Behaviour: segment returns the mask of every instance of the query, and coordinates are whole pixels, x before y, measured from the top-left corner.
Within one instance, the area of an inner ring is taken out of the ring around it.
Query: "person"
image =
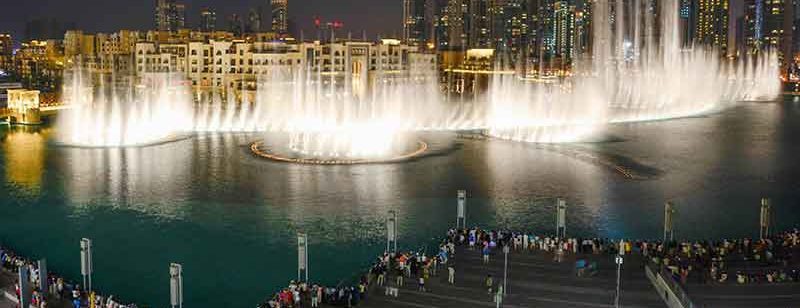
[[[384,286],[385,278],[385,271],[386,273],[385,267],[381,266],[377,269],[378,273],[377,282],[378,286]]]
[[[454,284],[454,278],[455,270],[453,264],[449,264],[448,267],[448,283],[452,285]]]
[[[425,278],[422,276],[420,276],[419,279],[419,286],[418,290],[421,292],[425,292],[426,291],[425,286]]]
[[[313,285],[311,291],[311,307],[318,307],[319,294],[318,291],[319,287],[317,285]]]
[[[488,245],[485,245],[483,249],[483,262],[484,264],[488,264],[489,263],[490,249]]]
[[[402,268],[398,268],[396,280],[396,284],[398,287],[402,287],[404,283],[403,284],[404,275],[404,271]]]
[[[485,285],[487,288],[487,294],[492,294],[493,286],[493,279],[491,275],[492,274],[488,274],[485,280]]]
[[[497,293],[496,293],[494,298],[494,302],[497,303],[497,307],[502,306],[503,297],[504,295],[503,287],[501,284],[498,288]]]

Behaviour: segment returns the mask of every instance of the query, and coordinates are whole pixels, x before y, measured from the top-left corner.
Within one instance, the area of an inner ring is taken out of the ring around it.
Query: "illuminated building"
[[[186,17],[185,12],[186,8],[184,4],[178,3],[174,0],[156,0],[155,15],[155,21],[156,29],[160,31],[176,31],[185,27],[185,23]]]
[[[214,32],[216,29],[216,13],[213,9],[205,8],[200,12],[200,25],[199,30],[203,32]]]
[[[263,75],[276,66],[294,66],[307,67],[314,71],[337,75],[360,72],[365,73],[380,70],[386,73],[408,71],[413,63],[428,62],[435,66],[435,55],[419,53],[416,46],[402,44],[400,40],[385,39],[377,43],[358,41],[338,41],[334,43],[311,42],[294,44],[273,41],[259,42],[235,39],[217,40],[212,39],[207,41],[188,40],[181,42],[140,42],[136,44],[135,60],[137,73],[158,72],[175,72],[185,74],[195,87],[248,88],[254,87],[259,75]]]
[[[288,34],[288,0],[271,0],[272,14],[272,31],[279,34]]]
[[[728,0],[698,0],[697,18],[696,41],[701,44],[718,48],[725,54],[728,42],[728,17],[729,15]]]
[[[426,0],[403,0],[403,33],[402,37],[403,41],[416,46],[425,44],[427,42],[425,17],[426,9]]]
[[[13,42],[11,34],[0,34],[0,70],[7,70],[11,67],[13,56]]]

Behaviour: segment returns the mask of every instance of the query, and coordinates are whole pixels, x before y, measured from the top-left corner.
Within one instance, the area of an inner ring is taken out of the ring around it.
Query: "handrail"
[[[695,306],[688,293],[683,287],[674,277],[674,275],[651,260],[647,260],[645,266],[649,270],[656,275],[660,276],[665,282],[670,289],[674,294],[683,307],[690,308],[695,307]]]

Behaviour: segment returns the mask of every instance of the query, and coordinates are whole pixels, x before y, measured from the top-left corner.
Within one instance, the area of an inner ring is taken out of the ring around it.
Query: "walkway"
[[[16,280],[16,276],[12,273],[7,271],[4,269],[0,269],[0,308],[16,308],[17,302],[8,299],[6,295],[3,292],[7,293],[13,296],[15,295],[14,284]],[[66,300],[58,300],[51,297],[48,303],[48,307],[64,308],[70,308],[73,306]]]
[[[505,300],[504,307],[613,307],[616,282],[616,267],[612,256],[606,254],[581,256],[598,263],[599,271],[592,277],[576,277],[574,269],[575,256],[565,256],[563,263],[554,263],[552,255],[544,253],[523,253],[511,252],[509,256],[509,266],[508,295]],[[406,307],[425,308],[496,307],[484,286],[484,280],[487,274],[491,274],[496,285],[502,284],[503,270],[503,253],[496,249],[489,265],[484,265],[479,251],[458,247],[456,255],[455,286],[447,284],[447,269],[440,266],[438,276],[433,276],[426,284],[427,292],[418,292],[416,280],[407,278],[405,286],[397,298],[385,296],[382,288],[373,287],[366,300],[358,306],[363,307]],[[647,279],[642,268],[641,258],[637,256],[628,256],[623,268],[623,272],[621,304],[625,307],[666,307]],[[387,281],[394,281],[391,276]]]

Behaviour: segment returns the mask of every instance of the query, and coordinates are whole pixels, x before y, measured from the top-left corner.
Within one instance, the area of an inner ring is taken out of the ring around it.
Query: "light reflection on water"
[[[384,248],[384,217],[389,209],[397,210],[400,218],[400,247],[422,248],[456,222],[456,190],[467,189],[467,225],[495,225],[549,232],[554,228],[553,204],[556,196],[568,199],[568,234],[647,238],[660,237],[663,201],[673,200],[678,208],[677,237],[740,236],[757,233],[758,200],[765,195],[772,197],[779,229],[798,224],[800,212],[791,206],[800,202],[799,164],[800,146],[794,142],[800,131],[799,110],[789,98],[786,104],[746,104],[717,115],[657,122],[613,125],[607,130],[618,142],[569,145],[595,153],[619,155],[662,170],[664,174],[649,180],[626,180],[608,168],[530,145],[503,141],[455,139],[452,133],[432,133],[421,137],[435,149],[429,156],[399,164],[351,166],[314,166],[277,163],[258,159],[249,153],[249,144],[260,135],[236,133],[204,133],[176,142],[141,148],[91,149],[53,146],[48,128],[0,128],[0,239],[35,257],[46,256],[54,269],[71,277],[79,277],[76,245],[81,236],[95,239],[97,286],[138,302],[166,306],[166,267],[169,262],[181,262],[192,283],[187,285],[187,304],[224,306],[250,306],[295,274],[294,232],[305,231],[311,235],[311,277],[333,284],[366,264]],[[141,287],[129,288],[133,280]]]

